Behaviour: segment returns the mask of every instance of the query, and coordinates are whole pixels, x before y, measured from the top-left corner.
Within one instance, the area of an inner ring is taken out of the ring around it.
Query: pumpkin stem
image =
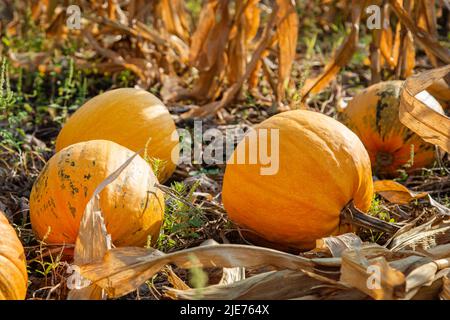
[[[388,234],[393,234],[398,231],[400,227],[396,225],[382,220],[364,213],[354,206],[353,201],[350,201],[344,208],[341,212],[341,222],[348,223],[361,227],[387,233]]]
[[[390,153],[386,152],[378,152],[376,156],[376,163],[383,167],[388,166],[392,164],[394,160],[394,156]]]

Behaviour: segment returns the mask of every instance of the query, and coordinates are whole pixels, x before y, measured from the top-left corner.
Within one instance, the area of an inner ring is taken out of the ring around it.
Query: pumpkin
[[[435,150],[434,146],[426,142],[400,122],[399,115],[400,92],[403,81],[387,81],[370,86],[352,99],[342,113],[342,122],[358,135],[369,153],[374,173],[382,177],[393,177],[397,175],[400,168],[409,171],[418,168],[426,167],[432,164],[435,158]],[[438,102],[426,91],[422,91],[417,97],[429,106],[442,113],[442,109]]]
[[[89,100],[70,117],[63,127],[56,140],[56,152],[76,142],[100,139],[113,141],[133,151],[138,151],[144,149],[148,140],[147,156],[165,161],[158,172],[158,178],[162,183],[169,178],[174,171],[178,160],[179,152],[178,137],[175,124],[168,110],[160,100],[147,91],[131,88],[122,88],[105,92]]]
[[[20,300],[25,299],[28,279],[26,265],[26,261],[23,247],[13,228],[0,210],[0,300]]]
[[[224,177],[222,198],[224,206],[231,220],[244,228],[249,229],[265,241],[290,248],[309,249],[314,247],[316,239],[349,231],[348,225],[341,224],[340,213],[351,200],[359,210],[365,211],[370,207],[373,191],[373,186],[369,156],[359,138],[341,123],[320,113],[304,110],[297,110],[282,113],[274,116],[257,125],[253,134],[249,134],[239,143],[227,163]],[[278,146],[278,162],[276,162],[276,151],[272,153],[276,170],[262,174],[268,167],[268,161],[257,157],[252,161],[249,152],[254,144],[270,146],[277,131],[279,139],[273,144]],[[266,138],[261,133],[267,132],[267,143],[261,140]],[[239,161],[239,153],[242,159],[247,161]]]
[[[39,239],[44,239],[48,243],[75,243],[78,233],[80,222],[87,204],[97,186],[134,154],[132,151],[111,141],[101,140],[91,140],[70,145],[57,153],[48,161],[33,186],[30,197],[30,215],[32,227]],[[153,242],[158,238],[164,212],[164,199],[161,191],[155,187],[157,180],[148,163],[137,155],[121,174],[100,193],[100,206],[104,217],[107,230],[116,246],[141,246],[146,244],[149,236]]]

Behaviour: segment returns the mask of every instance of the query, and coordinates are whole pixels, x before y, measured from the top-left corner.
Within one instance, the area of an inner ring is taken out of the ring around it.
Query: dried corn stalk
[[[427,71],[417,75],[409,77],[404,83],[402,88],[399,112],[400,121],[407,127],[423,138],[427,142],[437,145],[445,151],[450,153],[450,118],[429,107],[416,98],[417,94],[425,89],[433,83],[446,76],[450,71],[450,65]]]

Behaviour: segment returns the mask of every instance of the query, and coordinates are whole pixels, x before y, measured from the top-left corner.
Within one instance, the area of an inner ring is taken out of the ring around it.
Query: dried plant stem
[[[356,226],[379,231],[384,232],[388,234],[393,234],[398,231],[400,227],[394,224],[386,222],[382,220],[366,214],[355,207],[355,206],[352,200],[349,204],[347,204],[341,212],[341,222],[346,223],[352,224]]]

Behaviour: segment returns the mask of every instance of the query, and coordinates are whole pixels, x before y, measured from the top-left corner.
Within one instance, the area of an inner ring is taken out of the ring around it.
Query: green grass
[[[200,236],[196,230],[206,223],[206,219],[200,209],[192,205],[188,205],[187,203],[192,203],[194,199],[194,193],[198,186],[197,182],[189,188],[187,185],[182,182],[174,182],[171,186],[171,188],[174,192],[174,196],[168,195],[166,202],[166,207],[162,229],[160,236],[157,242],[157,248],[166,252],[179,246],[181,241],[191,241],[199,238]]]

